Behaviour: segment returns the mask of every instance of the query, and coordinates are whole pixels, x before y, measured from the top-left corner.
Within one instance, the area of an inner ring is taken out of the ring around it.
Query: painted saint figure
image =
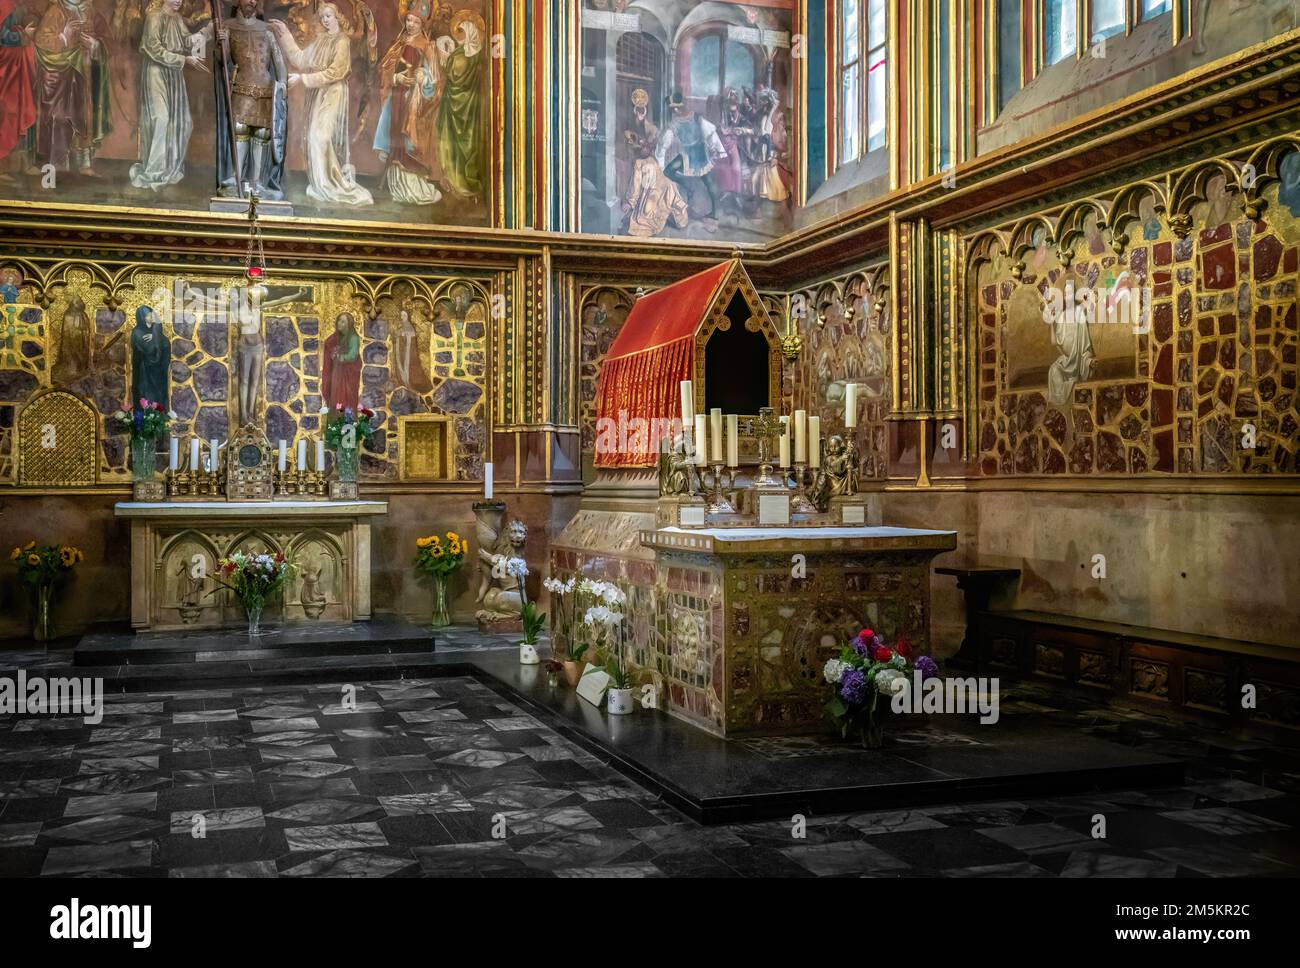
[[[685,229],[689,222],[689,208],[676,183],[664,174],[654,156],[655,145],[653,141],[638,142],[633,132],[629,131],[626,136],[636,155],[628,190],[622,202],[625,219],[624,228],[627,234],[640,237],[654,236],[662,232],[670,219],[677,228]]]
[[[74,296],[62,317],[58,343],[58,355],[52,371],[53,381],[58,385],[67,386],[85,376],[91,369],[91,354],[92,327],[84,301],[80,296]]]
[[[33,78],[35,74],[35,59],[32,44],[36,31],[35,25],[23,25],[15,0],[0,0],[0,163],[4,162],[15,150],[27,144],[30,131],[37,121],[36,105]],[[0,180],[8,180],[8,174],[0,169]]]
[[[321,391],[325,404],[332,409],[339,407],[357,409],[359,405],[360,379],[362,366],[360,348],[360,339],[353,314],[347,311],[339,313],[335,323],[335,330],[323,343]]]
[[[240,0],[230,19],[223,20],[222,36],[217,38],[225,52],[218,50],[216,57],[217,151],[218,192],[226,197],[238,194],[235,166],[246,193],[250,188],[265,200],[282,200],[287,127],[287,68],[270,26],[259,16],[260,0]],[[224,72],[229,70],[231,86],[231,108],[227,107]],[[234,120],[235,150],[233,158],[230,147],[231,112]],[[207,40],[212,40],[213,27],[210,22],[202,32]]]
[[[94,157],[103,140],[112,130],[109,95],[109,66],[104,45],[99,38],[106,35],[105,25],[95,11],[92,0],[55,0],[46,9],[35,34],[39,94],[36,156],[39,164],[53,164],[57,170],[76,170],[85,176],[100,177],[93,167]]]
[[[443,65],[444,87],[438,114],[438,149],[445,185],[453,195],[478,200],[486,195],[487,175],[484,155],[482,117],[484,77],[487,67],[487,56],[483,49],[484,21],[479,15],[462,9],[451,22],[451,38],[439,38],[439,50],[445,52]],[[452,38],[453,47],[449,50],[446,42]]]
[[[208,72],[206,64],[193,54],[193,38],[180,13],[182,0],[163,0],[160,7],[155,0],[146,16],[141,44],[140,113],[139,143],[141,161],[131,166],[129,177],[133,187],[156,190],[180,182],[184,176],[185,159],[193,126],[184,73],[185,66]]]
[[[442,199],[437,183],[444,177],[438,155],[437,125],[441,74],[439,54],[434,44],[425,34],[420,16],[413,11],[406,15],[404,32],[389,49],[382,60],[380,68],[382,110],[377,124],[373,147],[386,162],[385,184],[394,200],[406,204],[434,204]]]
[[[356,183],[355,168],[350,161],[349,106],[348,78],[351,72],[350,36],[342,30],[337,9],[331,2],[320,6],[317,14],[321,32],[305,49],[300,47],[283,21],[271,20],[271,25],[290,63],[299,73],[289,73],[288,87],[302,85],[311,93],[309,115],[306,123],[309,185],[306,194],[318,202],[334,205],[360,206],[373,204],[371,193]]]
[[[136,321],[130,338],[131,354],[131,407],[138,406],[141,399],[169,407],[170,341],[156,312],[150,306],[140,306],[136,312]]]
[[[394,329],[392,355],[395,384],[421,394],[432,390],[432,385],[425,371],[421,358],[418,332],[411,318],[409,310],[404,307],[399,312],[398,320]]]

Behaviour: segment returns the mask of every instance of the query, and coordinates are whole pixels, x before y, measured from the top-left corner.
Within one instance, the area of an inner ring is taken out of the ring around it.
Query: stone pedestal
[[[132,627],[140,631],[236,627],[244,622],[243,610],[232,594],[213,579],[219,559],[236,551],[282,553],[297,563],[299,571],[264,612],[264,622],[363,621],[371,617],[370,569],[371,519],[388,511],[386,501],[325,502],[319,501],[237,502],[229,501],[193,501],[189,502],[121,502],[114,507],[116,516],[130,520],[131,534],[131,590]]]

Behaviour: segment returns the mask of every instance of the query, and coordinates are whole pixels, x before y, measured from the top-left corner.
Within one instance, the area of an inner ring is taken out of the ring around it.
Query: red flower
[[[892,658],[893,652],[888,648],[884,646],[880,646],[875,649],[873,656],[874,661],[881,662],[887,662]]]
[[[900,636],[897,640],[894,648],[895,652],[905,658],[909,657],[911,653],[911,649],[910,642],[904,637]]]
[[[870,629],[864,628],[860,630],[858,637],[864,641],[870,640],[874,635],[874,631]]]

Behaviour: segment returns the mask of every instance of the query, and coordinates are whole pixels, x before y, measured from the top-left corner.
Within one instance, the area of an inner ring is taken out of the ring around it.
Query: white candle
[[[316,441],[316,471],[322,473],[325,471],[325,444],[322,438]]]
[[[807,462],[807,441],[806,410],[795,410],[793,419],[795,440],[795,454],[794,459],[797,464],[803,464]]]
[[[200,440],[196,437],[191,439],[190,456],[190,472],[194,473],[200,470]]]
[[[305,472],[307,467],[307,443],[305,439],[299,439],[297,442],[297,457],[296,464],[298,472]]]
[[[727,431],[728,435],[727,448],[727,467],[732,468],[738,467],[738,446],[739,442],[738,419],[738,414],[728,414],[727,419]]]
[[[778,418],[782,426],[781,433],[779,440],[779,464],[782,468],[786,468],[790,467],[790,419],[788,415],[783,415]]]
[[[494,482],[494,469],[492,461],[484,463],[484,500],[491,500],[493,496]]]
[[[810,468],[820,468],[820,417],[815,415],[807,416],[808,432],[809,462]]]
[[[691,420],[695,413],[695,409],[693,391],[693,383],[689,380],[684,380],[679,383],[681,406],[681,416],[683,425],[687,425]]]
[[[711,462],[717,464],[723,463],[723,445],[722,412],[720,408],[712,408],[710,412],[710,436],[711,450],[710,454]]]
[[[846,428],[855,428],[857,424],[857,394],[858,384],[850,383],[846,385],[846,397],[845,424]]]
[[[171,436],[169,444],[169,468],[172,472],[176,472],[179,467],[179,442],[177,436]]]
[[[219,444],[217,438],[211,438],[209,442],[209,451],[210,455],[209,460],[210,464],[209,468],[214,474],[218,469],[219,465],[218,458]]]
[[[707,417],[703,414],[695,414],[694,419],[695,438],[694,443],[694,463],[701,466],[707,463]]]
[[[279,472],[284,473],[287,468],[287,441],[281,438],[278,443],[278,468]]]

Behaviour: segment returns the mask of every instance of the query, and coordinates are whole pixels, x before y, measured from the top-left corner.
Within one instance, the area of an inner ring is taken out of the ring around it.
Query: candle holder
[[[807,462],[795,461],[794,466],[794,493],[791,499],[791,512],[799,514],[807,514],[816,513],[817,509],[808,498],[806,492],[805,478],[808,467]]]
[[[736,508],[724,491],[723,484],[724,469],[728,480],[726,491],[734,489],[735,477],[735,468],[724,468],[723,462],[711,462],[710,466],[711,472],[709,481],[702,481],[707,491],[708,512],[714,514],[736,514]]]
[[[328,481],[325,473],[285,468],[283,472],[277,470],[274,476],[274,494],[276,498],[293,500],[327,497]]]

